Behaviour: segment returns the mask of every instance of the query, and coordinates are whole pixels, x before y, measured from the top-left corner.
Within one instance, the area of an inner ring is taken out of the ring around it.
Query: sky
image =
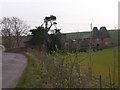
[[[44,18],[47,16],[53,15],[57,17],[57,20],[56,20],[58,28],[62,30],[60,31],[64,33],[71,32],[76,32],[89,31],[91,30],[90,26],[91,22],[93,27],[95,26],[99,28],[98,29],[102,26],[106,26],[107,29],[113,29],[118,27],[118,1],[120,1],[120,0],[0,0],[0,19],[2,19],[4,17],[10,17],[14,16],[20,18],[20,19],[25,21],[27,24],[31,26],[31,28],[35,28],[35,26],[40,26],[43,22]],[[52,28],[54,28],[53,26]]]
[[[118,10],[118,29],[120,29],[120,0],[118,6],[119,7]]]

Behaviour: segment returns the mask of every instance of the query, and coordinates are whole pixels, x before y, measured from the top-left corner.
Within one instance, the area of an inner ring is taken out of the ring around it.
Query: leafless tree
[[[4,43],[7,43],[4,45],[8,48],[11,48],[12,44],[11,35],[12,37],[11,33],[12,35],[11,30],[11,22],[10,18],[6,17],[5,17],[0,21],[1,29],[1,34],[4,40]]]
[[[14,17],[12,17],[12,29],[11,27],[12,31],[12,34],[14,37],[17,43],[18,48],[19,47],[21,40],[21,36],[23,36],[27,35],[29,31],[27,30],[31,27],[26,24],[24,24],[26,23],[18,18]]]
[[[4,36],[11,36],[11,22],[10,18],[5,17],[1,20],[0,25],[1,23],[1,34]]]
[[[13,40],[14,39],[17,45],[17,47],[19,47],[22,39],[21,37],[27,35],[29,31],[27,30],[31,27],[24,22],[25,21],[18,19],[20,18],[14,17],[4,17],[1,21],[0,25],[1,23],[1,32],[2,36],[8,36],[9,40],[10,38],[9,42],[11,42],[11,38],[10,40],[11,36]]]

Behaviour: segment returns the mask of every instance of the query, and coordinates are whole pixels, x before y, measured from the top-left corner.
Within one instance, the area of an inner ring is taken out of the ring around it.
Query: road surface
[[[24,72],[27,65],[27,60],[25,56],[20,54],[12,53],[2,53],[2,88],[15,88],[21,77]]]

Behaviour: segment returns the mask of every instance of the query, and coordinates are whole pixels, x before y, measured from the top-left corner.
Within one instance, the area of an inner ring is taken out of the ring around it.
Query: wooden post
[[[112,84],[111,73],[110,66],[108,66],[109,70],[109,74],[110,82],[110,88],[112,88]]]
[[[103,86],[102,77],[100,74],[99,78],[100,86],[100,90],[102,90]]]

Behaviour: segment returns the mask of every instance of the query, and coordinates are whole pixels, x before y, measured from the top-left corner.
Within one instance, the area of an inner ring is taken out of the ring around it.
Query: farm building
[[[100,38],[102,42],[102,46],[105,47],[110,47],[112,43],[110,36],[106,28],[105,27],[101,27],[99,31]]]
[[[111,46],[112,42],[109,34],[106,28],[107,27],[100,27],[99,31],[97,27],[94,27],[92,31],[91,30],[91,35],[88,35],[86,38],[86,35],[81,38],[85,41],[87,40],[87,45],[92,45],[90,46],[94,49],[106,48]],[[86,45],[86,44],[85,43],[85,45]]]
[[[94,27],[90,34],[88,34],[80,36],[81,37],[70,41],[69,46],[70,46],[70,50],[74,50],[87,51],[90,47],[90,45],[93,50],[98,50],[103,48],[107,48],[111,46],[112,44],[112,42],[109,34],[106,28],[107,27],[101,27],[98,31],[98,28],[96,27]]]

